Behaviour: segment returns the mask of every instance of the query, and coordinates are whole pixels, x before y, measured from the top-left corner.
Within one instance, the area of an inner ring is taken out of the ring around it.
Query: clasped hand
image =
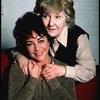
[[[29,73],[29,75],[38,79],[42,79],[45,78],[46,80],[50,80],[57,77],[63,76],[65,73],[65,67],[60,65],[51,64],[47,64],[47,65],[40,67],[42,66],[38,64],[32,60],[29,60],[27,64],[26,62],[26,66],[25,63],[23,64],[24,66],[20,66],[24,74],[28,75]]]

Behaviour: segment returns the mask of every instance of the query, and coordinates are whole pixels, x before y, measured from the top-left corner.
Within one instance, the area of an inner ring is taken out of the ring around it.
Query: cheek
[[[60,22],[59,21],[58,26],[59,30],[61,30],[66,26],[66,22],[64,21]]]
[[[47,53],[49,49],[49,44],[44,44],[43,43],[42,48],[44,48],[44,49]]]
[[[30,56],[34,50],[31,48],[27,48],[27,52],[28,52]]]
[[[66,21],[64,20],[60,20],[62,21],[59,21],[58,25],[59,23],[59,27],[64,27],[66,25]]]
[[[47,21],[49,20],[43,20],[43,23],[45,27],[47,27],[49,22]]]

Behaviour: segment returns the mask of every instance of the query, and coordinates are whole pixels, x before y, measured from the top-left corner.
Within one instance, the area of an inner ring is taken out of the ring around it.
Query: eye
[[[39,38],[38,43],[43,43],[44,41],[44,39],[40,39]]]
[[[61,19],[61,16],[57,15],[56,18],[57,19]]]
[[[42,18],[47,18],[49,16],[47,14],[43,14]]]
[[[32,42],[28,42],[27,41],[26,46],[34,46],[34,43]]]

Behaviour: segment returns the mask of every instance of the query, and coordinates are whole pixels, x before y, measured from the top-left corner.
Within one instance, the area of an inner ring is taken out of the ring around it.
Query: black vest
[[[80,35],[83,34],[87,34],[89,37],[88,33],[87,33],[82,29],[78,26],[76,25],[74,26],[70,29],[68,29],[68,40],[67,47],[64,47],[61,43],[60,45],[57,51],[56,50],[55,58],[71,66],[75,66],[73,65],[77,64],[76,59],[76,53],[78,46],[77,40]]]

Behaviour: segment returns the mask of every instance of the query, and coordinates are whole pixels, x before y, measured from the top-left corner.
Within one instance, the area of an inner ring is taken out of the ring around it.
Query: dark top
[[[67,47],[64,47],[61,43],[60,45],[57,51],[56,50],[55,58],[63,62],[69,64],[67,65],[74,66],[76,63],[77,65],[76,58],[76,54],[78,46],[78,45],[77,41],[79,36],[83,34],[87,34],[87,36],[89,36],[88,33],[86,33],[83,29],[76,25],[74,26],[70,29],[68,29],[68,40]]]

